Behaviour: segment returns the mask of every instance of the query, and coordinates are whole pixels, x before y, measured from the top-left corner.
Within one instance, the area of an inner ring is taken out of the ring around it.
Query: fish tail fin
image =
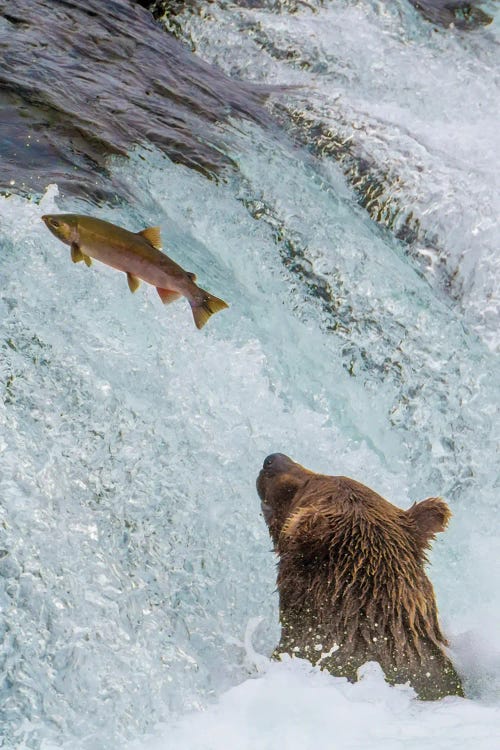
[[[200,289],[202,296],[190,302],[196,327],[200,330],[212,315],[228,307],[228,304],[224,301],[210,294],[204,290]]]

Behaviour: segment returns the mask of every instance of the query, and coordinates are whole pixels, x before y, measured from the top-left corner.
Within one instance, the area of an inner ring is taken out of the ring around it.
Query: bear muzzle
[[[271,505],[263,501],[261,503],[261,510],[265,520],[268,525],[270,524],[273,514],[273,509]]]
[[[267,476],[273,476],[279,473],[288,471],[291,466],[295,466],[295,462],[283,453],[275,453],[267,456],[264,461],[261,473]]]

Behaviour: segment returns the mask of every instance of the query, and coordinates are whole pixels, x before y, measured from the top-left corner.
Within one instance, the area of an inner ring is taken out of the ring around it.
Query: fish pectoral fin
[[[156,287],[158,293],[161,299],[164,304],[168,304],[173,302],[182,297],[182,294],[178,292],[172,290],[160,288]]]
[[[132,293],[135,293],[140,286],[141,284],[141,280],[137,277],[130,273],[127,273],[127,279],[129,288]]]
[[[187,276],[189,277],[191,281],[196,282],[197,278],[196,274],[192,272],[187,272]]]
[[[72,243],[70,248],[71,252],[71,259],[73,263],[77,263],[83,261],[85,257],[76,243]]]
[[[139,235],[145,238],[151,245],[157,249],[162,249],[161,232],[161,227],[149,227],[137,233]]]
[[[80,248],[77,243],[73,242],[71,245],[71,258],[74,263],[78,263],[79,262],[84,261],[89,268],[92,264],[92,261],[90,257],[82,252]]]

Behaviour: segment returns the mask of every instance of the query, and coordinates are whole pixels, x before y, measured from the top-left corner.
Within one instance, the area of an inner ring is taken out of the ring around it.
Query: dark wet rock
[[[490,24],[493,19],[486,13],[474,2],[465,2],[461,0],[408,0],[427,20],[444,27],[452,27],[463,30],[470,30]]]
[[[161,22],[163,26],[169,33],[174,35],[177,38],[186,41],[181,25],[176,17],[188,11],[196,12],[202,7],[200,0],[136,0],[139,5],[149,10],[155,19]]]
[[[217,3],[222,6],[228,4],[223,0],[138,0],[139,4],[149,9],[156,18],[167,16],[173,16],[188,11],[197,11],[205,5],[209,5],[213,3]],[[314,6],[306,0],[231,0],[230,4],[251,10],[256,9],[263,9],[280,13],[292,14],[296,12],[301,8],[306,7],[314,9]]]
[[[166,33],[147,10],[131,0],[19,0],[14,3],[0,0],[0,154],[4,167],[0,175],[0,190],[27,193],[40,193],[49,182],[57,182],[62,192],[78,193],[108,200],[122,197],[127,190],[110,182],[105,159],[111,154],[126,154],[134,144],[149,143],[159,147],[175,162],[185,164],[211,177],[232,163],[216,125],[232,116],[243,116],[262,123],[270,121],[264,103],[266,91],[253,85],[234,80],[193,55],[187,46]]]
[[[427,20],[443,27],[452,27],[463,30],[470,30],[490,24],[494,19],[479,7],[480,3],[476,0],[408,0]],[[204,5],[208,6],[214,2],[222,6],[226,4],[225,0],[139,0],[139,4],[149,8],[155,17],[166,23],[168,28],[171,23],[174,30],[181,29],[175,18],[183,13],[192,11],[197,13]],[[255,9],[284,14],[293,15],[306,7],[313,12],[323,4],[321,0],[233,0],[230,4],[251,10]]]

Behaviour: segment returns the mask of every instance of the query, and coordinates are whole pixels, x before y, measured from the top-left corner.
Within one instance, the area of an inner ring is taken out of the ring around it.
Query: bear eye
[[[263,463],[264,468],[268,468],[272,465],[273,461],[273,456],[268,456],[264,461],[264,465]]]

